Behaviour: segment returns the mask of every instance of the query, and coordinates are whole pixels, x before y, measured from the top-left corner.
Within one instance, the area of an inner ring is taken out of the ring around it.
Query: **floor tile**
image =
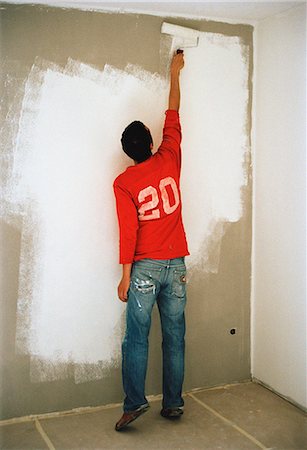
[[[122,432],[116,432],[113,427],[122,414],[121,408],[110,408],[88,413],[65,415],[52,418],[39,419],[40,424],[56,450],[160,450],[240,450],[259,449],[259,445],[248,436],[250,435],[271,450],[307,450],[307,417],[303,412],[267,389],[254,383],[241,383],[241,384],[210,390],[206,390],[193,393],[194,398],[185,396],[185,413],[181,419],[171,421],[160,417],[160,401],[152,401],[150,410]],[[0,448],[4,450],[44,450],[48,447],[37,430],[34,421],[0,427]],[[241,432],[197,402],[197,400],[214,409],[219,414],[238,426]]]
[[[307,449],[307,418],[303,411],[288,402],[262,386],[255,383],[244,383],[214,390],[208,390],[194,394],[197,398],[230,420],[234,422],[269,448],[281,450],[302,450]]]
[[[3,450],[44,450],[48,449],[48,448],[41,436],[37,430],[34,422],[26,422],[12,425],[0,426],[0,449]]]
[[[114,425],[121,415],[121,410],[117,408],[87,414],[64,417],[60,419],[48,419],[39,421],[57,450],[67,450],[71,449],[94,450],[102,449],[109,450],[136,450],[140,449],[153,450],[184,450],[219,449],[224,450],[257,449],[258,447],[237,431],[212,415],[190,398],[186,398],[185,414],[178,420],[166,420],[159,415],[160,407],[159,402],[152,402],[150,410],[123,431],[119,432],[114,431]]]

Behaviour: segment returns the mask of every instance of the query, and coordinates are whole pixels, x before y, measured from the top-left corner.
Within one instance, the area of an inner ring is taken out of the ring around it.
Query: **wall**
[[[160,141],[168,90],[167,67],[172,41],[159,33],[163,18],[141,15],[113,14],[33,6],[5,6],[1,8],[3,92],[2,112],[5,125],[2,129],[2,255],[3,260],[1,338],[1,414],[2,418],[121,401],[120,344],[124,329],[124,305],[117,300],[116,287],[121,272],[117,262],[118,234],[111,181],[131,162],[121,152],[119,138],[124,127],[138,117],[152,129],[156,148]],[[250,378],[250,330],[251,177],[250,158],[252,48],[252,27],[205,21],[175,19],[176,23],[201,30],[199,48],[186,50],[186,64],[182,77],[183,172],[182,185],[185,224],[191,251],[188,265],[187,350],[185,390]],[[148,394],[161,393],[161,341],[158,315],[156,309],[153,318],[147,387]]]
[[[252,375],[288,398],[304,407],[307,407],[306,388],[306,275],[305,268],[306,248],[305,235],[306,229],[305,176],[306,170],[305,157],[306,141],[305,130],[306,122],[305,101],[306,77],[305,66],[306,60],[305,5],[259,22],[256,29],[256,120],[254,166],[254,212],[253,261],[253,341]]]

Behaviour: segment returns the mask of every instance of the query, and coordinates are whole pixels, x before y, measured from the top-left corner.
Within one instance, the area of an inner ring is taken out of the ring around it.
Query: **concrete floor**
[[[307,418],[304,412],[258,384],[249,382],[212,389],[190,392],[185,395],[185,413],[179,420],[171,421],[163,418],[159,415],[160,407],[160,398],[151,399],[151,409],[122,432],[114,432],[114,425],[121,415],[121,408],[118,406],[94,408],[91,411],[67,414],[56,417],[45,417],[12,424],[0,423],[0,449],[37,450],[49,449],[63,450],[74,449],[87,450],[91,449],[146,450],[166,449],[170,450],[231,449],[235,450],[248,449],[278,449],[282,450],[307,449]]]

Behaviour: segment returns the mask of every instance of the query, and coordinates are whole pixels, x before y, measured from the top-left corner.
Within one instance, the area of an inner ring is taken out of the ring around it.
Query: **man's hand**
[[[127,302],[128,298],[128,292],[130,285],[130,275],[129,277],[125,277],[123,276],[118,286],[118,295],[119,299],[123,302]]]
[[[183,51],[179,51],[181,52],[175,54],[173,57],[170,68],[171,74],[179,74],[181,70],[184,66],[184,56]]]
[[[127,302],[128,298],[128,291],[130,286],[130,282],[132,265],[131,263],[127,264],[123,264],[122,266],[123,270],[123,275],[121,280],[118,286],[118,295],[119,299],[123,302]]]

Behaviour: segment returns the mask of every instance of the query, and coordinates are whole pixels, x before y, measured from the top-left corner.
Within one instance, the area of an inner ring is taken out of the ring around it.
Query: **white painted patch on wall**
[[[18,341],[23,347],[26,339],[27,350],[33,357],[31,371],[32,379],[41,380],[50,379],[50,374],[59,379],[65,361],[77,364],[75,377],[80,381],[93,377],[93,371],[82,370],[85,364],[115,364],[118,359],[121,338],[119,329],[123,306],[117,298],[116,288],[120,274],[117,252],[118,247],[117,226],[112,184],[115,177],[129,162],[122,153],[119,139],[124,128],[130,121],[138,118],[150,126],[159,141],[161,136],[156,118],[161,117],[165,107],[166,83],[157,77],[128,66],[125,72],[106,66],[103,73],[77,62],[69,61],[65,70],[54,67],[40,69],[38,64],[34,65],[26,86],[17,142],[14,154],[14,169],[11,184],[11,202],[17,204],[24,215],[23,250],[30,237],[36,250],[30,259],[21,257],[19,302]],[[29,274],[31,278],[31,299],[28,298]],[[25,319],[24,308],[30,316],[30,323]],[[30,265],[35,269],[31,274],[25,267]]]
[[[239,38],[210,33],[200,33],[198,48],[185,49],[185,66],[181,76],[182,92],[182,108],[181,117],[184,128],[183,139],[183,167],[182,182],[184,221],[189,234],[189,244],[191,255],[189,266],[201,265],[203,269],[209,272],[218,272],[219,253],[212,260],[205,250],[213,239],[220,243],[227,222],[237,222],[243,214],[243,205],[241,199],[241,191],[248,181],[243,157],[249,150],[249,141],[247,127],[248,83],[248,60],[246,48]]]
[[[7,198],[12,210],[23,215],[22,241],[17,324],[17,349],[32,356],[31,377],[34,382],[69,377],[68,363],[73,363],[76,383],[102,378],[103,368],[118,365],[121,339],[121,323],[124,307],[117,298],[116,289],[120,274],[118,259],[118,232],[112,186],[113,179],[131,162],[122,154],[119,138],[126,125],[136,119],[143,121],[152,131],[156,147],[160,142],[168,94],[168,86],[163,79],[134,66],[128,66],[124,72],[106,65],[102,72],[71,59],[64,70],[39,60],[33,67],[27,81],[14,154],[14,167]],[[241,188],[246,183],[243,160],[248,147],[245,127],[246,119],[248,62],[239,39],[202,32],[198,48],[185,51],[186,64],[182,77],[183,172],[182,183],[185,222],[191,254],[187,262],[190,267],[201,265],[206,271],[217,271],[218,258],[204,258],[204,250],[209,247],[210,236],[214,234],[217,248],[222,237],[225,223],[238,221],[242,215]]]

